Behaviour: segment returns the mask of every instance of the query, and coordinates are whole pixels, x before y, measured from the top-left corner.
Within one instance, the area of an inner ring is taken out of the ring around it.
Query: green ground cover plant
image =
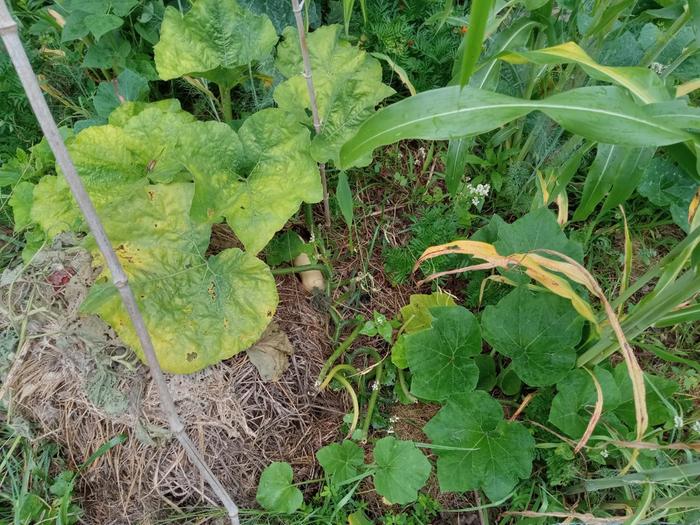
[[[689,524],[700,521],[700,403],[698,354],[700,310],[700,4],[694,0],[643,1],[528,0],[308,2],[297,9],[283,1],[64,1],[12,3],[70,152],[136,296],[163,370],[175,374],[195,373],[245,351],[265,334],[279,304],[277,276],[320,270],[322,283],[308,299],[327,324],[325,345],[334,347],[311,388],[346,401],[336,438],[317,450],[311,468],[298,468],[298,458],[284,457],[262,466],[255,497],[259,507],[242,510],[243,523],[426,524],[474,513],[483,525],[578,523]],[[0,55],[0,192],[0,262],[9,269],[29,263],[61,234],[76,233],[92,256],[96,276],[80,312],[99,315],[143,361],[145,357],[110,275],[48,147],[26,115],[26,102],[12,72]],[[51,470],[55,450],[40,455],[8,426],[0,472],[0,512],[19,523],[77,523],[76,481],[89,464]],[[202,507],[181,516],[215,519],[221,511]],[[222,249],[214,242],[223,228],[235,241]],[[112,439],[100,454],[121,443]]]

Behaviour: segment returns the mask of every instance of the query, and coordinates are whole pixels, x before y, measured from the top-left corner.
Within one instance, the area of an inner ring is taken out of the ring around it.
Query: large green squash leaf
[[[234,190],[243,183],[233,170],[244,172],[249,161],[235,132],[224,124],[198,121],[171,103],[129,104],[120,107],[110,118],[111,124],[88,128],[78,135],[69,147],[77,168],[128,276],[151,333],[158,358],[166,371],[181,373],[192,372],[240,352],[255,342],[263,332],[275,310],[277,297],[274,280],[266,265],[250,254],[233,248],[208,259],[204,256],[209,242],[210,222],[200,208],[211,184],[206,175],[218,176]],[[45,177],[35,187],[32,218],[49,237],[66,230],[86,231],[62,177]],[[140,354],[138,342],[115,290],[104,272],[83,306],[86,311],[97,313],[113,326],[122,339]],[[269,223],[259,223],[260,238],[265,242],[274,232]],[[89,237],[88,244],[99,262],[99,255]],[[309,132],[294,122],[307,137]]]
[[[406,348],[405,339],[408,334],[418,331],[430,328],[433,318],[430,312],[430,308],[441,306],[451,306],[455,305],[454,301],[450,295],[439,292],[431,294],[414,294],[410,296],[409,304],[401,308],[400,313],[403,324],[402,329],[403,333],[398,337],[391,350],[391,359],[393,364],[399,368],[404,369],[408,368],[408,363],[406,357]]]
[[[437,473],[441,490],[447,492],[462,492],[475,489],[482,489],[490,500],[501,499],[514,489],[519,480],[530,477],[535,441],[522,423],[504,421],[501,405],[483,390],[454,396],[424,427],[424,431],[433,443],[440,447],[433,451],[438,456]]]
[[[221,210],[227,221],[249,251],[256,253],[263,249],[273,236],[299,208],[302,202],[321,202],[323,194],[318,167],[309,154],[310,137],[308,129],[295,121],[294,117],[278,109],[267,109],[255,113],[245,121],[239,131],[244,154],[240,164],[240,173],[247,177],[234,183],[228,188],[223,188],[226,201]]]
[[[229,88],[239,83],[246,74],[248,64],[263,59],[270,53],[278,38],[274,27],[267,16],[254,14],[248,10],[239,6],[235,0],[197,0],[186,14],[171,6],[165,9],[160,41],[154,46],[155,62],[161,79],[168,80],[187,75],[201,76]]]
[[[513,368],[522,381],[531,386],[551,386],[560,380],[574,367],[576,358],[575,345],[580,341],[583,323],[583,319],[573,308],[568,300],[550,293],[534,293],[522,286],[513,290],[494,306],[487,306],[482,317],[482,326],[484,338],[495,350],[511,359]]]
[[[406,504],[417,500],[417,493],[425,484],[430,474],[431,468],[430,462],[412,441],[400,441],[389,435],[377,441],[373,453],[376,468],[374,474],[374,483],[376,491],[388,501],[394,504]]]
[[[633,147],[659,146],[692,140],[693,136],[684,129],[697,128],[696,108],[675,104],[672,117],[655,108],[656,104],[639,105],[625,89],[615,86],[600,86],[579,88],[553,95],[541,100],[526,100],[470,87],[453,86],[421,93],[381,109],[361,126],[356,135],[343,146],[341,152],[341,167],[367,165],[375,148],[405,139],[419,139],[442,140],[478,134],[496,129],[535,110],[543,112],[568,131],[596,141]],[[667,103],[661,103],[666,109]]]
[[[382,83],[382,71],[380,63],[368,54],[340,38],[342,28],[338,25],[322,26],[307,36],[314,86],[321,123],[321,130],[312,142],[312,155],[317,162],[332,160],[337,164],[340,147],[356,132],[360,125],[374,112],[375,106],[385,98],[394,93],[393,89]],[[283,40],[278,47],[276,66],[287,79],[276,88],[274,98],[280,108],[295,114],[300,121],[311,127],[310,104],[299,47],[298,34],[294,28],[288,26],[283,33]]]
[[[243,351],[257,341],[272,317],[277,303],[277,294],[274,279],[264,263],[251,255],[236,249],[229,249],[207,259],[203,256],[209,240],[209,226],[192,222],[188,215],[194,191],[192,183],[174,183],[166,185],[129,185],[126,196],[109,204],[101,204],[97,210],[127,274],[152,337],[157,356],[164,370],[176,373],[191,373]],[[115,288],[107,280],[108,274],[104,272],[89,294],[83,306],[84,311],[98,314],[114,328],[122,340],[143,357],[135,332]],[[100,261],[98,250],[92,246],[93,255]],[[130,219],[124,222],[125,210]]]
[[[413,333],[405,336],[406,358],[412,373],[411,392],[420,398],[439,401],[448,399],[458,394],[474,390],[478,382],[479,370],[473,358],[481,353],[481,335],[478,323],[472,313],[460,306],[444,306],[431,308],[430,313],[433,318],[431,328]]]

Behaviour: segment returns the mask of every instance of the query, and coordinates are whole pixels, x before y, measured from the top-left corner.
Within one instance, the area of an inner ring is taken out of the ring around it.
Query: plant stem
[[[224,121],[228,123],[233,120],[232,108],[231,95],[231,90],[219,84],[219,91],[220,99]]]
[[[306,272],[310,270],[320,270],[329,280],[331,277],[331,273],[328,267],[324,264],[317,263],[319,264],[309,264],[300,266],[292,267],[288,267],[276,268],[270,270],[273,275],[282,275]]]
[[[298,0],[291,0],[294,15],[299,38],[300,49],[303,61],[304,69],[303,75],[306,80],[307,89],[308,93],[314,128],[317,135],[321,133],[321,125],[312,74],[310,56],[306,39],[306,30],[301,12],[302,8]],[[323,202],[325,223],[326,227],[331,227],[331,221],[325,164],[320,164],[319,167],[323,190]]]
[[[114,285],[117,289],[137,335],[148,364],[152,378],[158,389],[160,404],[172,432],[180,442],[191,462],[198,467],[200,473],[226,508],[232,525],[239,525],[238,508],[207,464],[200,452],[185,432],[183,424],[179,417],[156,356],[151,338],[123,268],[109,240],[95,208],[77,172],[42,93],[25,51],[19,38],[16,24],[11,16],[4,0],[0,0],[0,34],[26,93],[27,97],[73,196],[86,220],[90,230],[110,272]]]
[[[333,364],[350,346],[359,335],[364,323],[358,323],[358,324],[347,338],[341,343],[324,364],[319,374],[316,384],[321,386],[329,369]]]

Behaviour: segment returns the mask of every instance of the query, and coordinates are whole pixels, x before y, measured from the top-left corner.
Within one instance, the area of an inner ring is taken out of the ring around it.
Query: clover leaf
[[[320,27],[307,36],[316,97],[321,123],[321,132],[313,138],[312,155],[317,162],[332,160],[337,164],[341,146],[354,135],[359,127],[374,111],[377,104],[395,92],[382,82],[382,71],[380,63],[363,51],[340,38],[341,28],[338,24]],[[287,79],[275,88],[274,98],[280,108],[295,114],[299,121],[311,127],[310,104],[299,47],[298,32],[290,26],[283,31],[283,41],[278,45],[276,67]]]
[[[464,308],[457,306],[444,306],[429,309],[433,319],[431,328],[405,336],[406,358],[413,375],[411,389],[412,393],[421,398],[440,401],[460,393],[473,390],[478,383],[479,370],[473,358],[481,353],[481,335],[479,326],[473,314]]]
[[[353,442],[345,439],[341,444],[333,443],[318,450],[316,457],[323,468],[326,475],[330,477],[332,483],[338,484],[343,482],[358,475],[360,469],[364,464],[364,452],[358,445]]]
[[[375,445],[373,453],[376,468],[374,472],[374,483],[376,491],[388,501],[394,504],[406,504],[417,500],[417,493],[425,484],[430,474],[431,468],[430,462],[412,441],[400,441],[391,436],[380,439]]]
[[[266,468],[261,475],[256,495],[256,499],[267,511],[289,514],[295,512],[303,503],[303,495],[299,489],[292,484],[293,478],[293,471],[290,465],[285,462],[273,462]]]
[[[424,427],[424,431],[433,444],[440,446],[434,452],[438,456],[437,473],[441,490],[448,492],[461,492],[481,488],[489,499],[496,500],[503,498],[514,489],[520,479],[525,479],[530,476],[535,444],[533,437],[521,423],[504,421],[501,405],[482,390],[453,396],[447,403]]]
[[[267,16],[254,14],[241,6],[234,0],[196,0],[190,11],[184,14],[172,6],[166,8],[161,29],[160,41],[154,46],[155,64],[161,79],[168,80],[187,75],[192,75],[206,78],[229,90],[248,76],[248,65],[267,57],[277,41],[277,32]]]
[[[487,306],[482,316],[482,326],[484,339],[497,351],[512,360],[513,369],[524,382],[531,386],[545,386],[552,385],[563,378],[574,366],[576,358],[575,346],[580,340],[584,320],[572,307],[569,301],[553,294],[545,293],[535,293],[524,287],[517,287],[494,306]]]

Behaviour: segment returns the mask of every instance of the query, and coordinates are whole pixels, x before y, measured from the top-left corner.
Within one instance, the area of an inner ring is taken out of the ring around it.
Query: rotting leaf
[[[447,403],[424,427],[424,431],[433,443],[440,446],[434,452],[438,456],[437,473],[441,490],[447,492],[462,492],[475,489],[482,489],[488,498],[493,501],[501,499],[514,489],[520,479],[528,478],[531,472],[535,441],[522,423],[505,421],[500,404],[483,390],[454,396]]]
[[[294,349],[284,331],[273,320],[262,335],[261,339],[246,351],[249,359],[259,372],[262,380],[266,382],[275,381],[279,379],[289,366],[289,358],[294,353]]]

